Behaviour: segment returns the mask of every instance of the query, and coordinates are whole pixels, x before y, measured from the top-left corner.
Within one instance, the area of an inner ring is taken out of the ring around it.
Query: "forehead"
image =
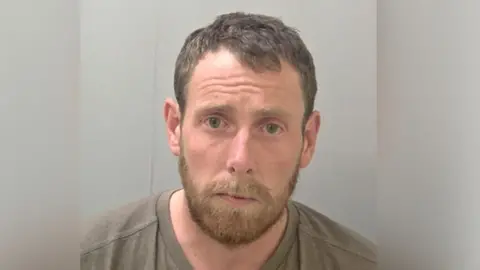
[[[221,50],[214,53],[208,53],[199,61],[192,74],[188,89],[188,95],[189,103],[195,106],[197,102],[215,100],[219,101],[232,99],[247,102],[251,105],[256,102],[259,105],[268,103],[272,105],[282,106],[286,107],[303,106],[303,98],[299,76],[297,71],[286,62],[282,61],[281,71],[270,71],[256,72],[239,62],[235,55],[226,50]]]

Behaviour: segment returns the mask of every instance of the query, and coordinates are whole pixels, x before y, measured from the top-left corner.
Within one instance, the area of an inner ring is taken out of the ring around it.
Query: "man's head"
[[[295,30],[285,25],[279,20],[268,16],[242,13],[233,13],[220,16],[211,24],[195,31],[188,36],[177,59],[174,78],[174,85],[177,104],[170,99],[165,103],[164,114],[167,124],[170,148],[175,155],[179,156],[179,169],[192,219],[211,237],[226,245],[233,246],[250,243],[258,238],[272,226],[283,215],[286,204],[294,191],[300,169],[308,165],[313,155],[320,121],[318,112],[313,110],[317,88],[314,63],[311,55]]]

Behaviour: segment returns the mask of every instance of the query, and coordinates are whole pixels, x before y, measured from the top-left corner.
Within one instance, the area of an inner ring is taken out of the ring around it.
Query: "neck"
[[[170,203],[170,210],[173,228],[177,239],[187,258],[195,269],[199,269],[203,268],[210,269],[258,269],[265,263],[275,250],[282,237],[287,224],[288,215],[286,209],[278,222],[273,225],[265,234],[255,241],[247,245],[241,246],[234,248],[228,247],[216,241],[204,233],[192,219],[189,212],[184,191],[180,190],[172,195]]]

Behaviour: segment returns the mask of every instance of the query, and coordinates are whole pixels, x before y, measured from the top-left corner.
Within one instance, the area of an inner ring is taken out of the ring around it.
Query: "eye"
[[[219,117],[213,116],[211,116],[206,119],[207,124],[210,128],[217,129],[221,127],[222,121]]]
[[[273,134],[272,135],[276,134],[281,131],[281,129],[279,125],[273,123],[269,123],[264,126],[265,131],[269,134]]]

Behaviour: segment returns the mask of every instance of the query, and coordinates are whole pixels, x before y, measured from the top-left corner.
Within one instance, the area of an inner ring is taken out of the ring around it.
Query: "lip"
[[[216,195],[224,198],[228,198],[233,200],[244,201],[255,201],[255,199],[250,197],[248,197],[241,195],[230,193],[219,193]]]

